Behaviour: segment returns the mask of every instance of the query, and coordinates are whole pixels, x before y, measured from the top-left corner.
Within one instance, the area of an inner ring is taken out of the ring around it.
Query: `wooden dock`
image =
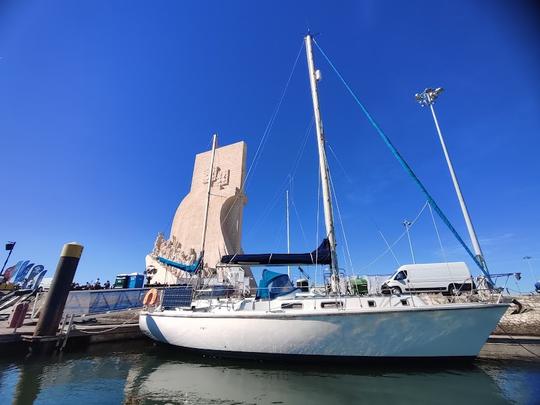
[[[64,341],[71,346],[76,346],[86,345],[103,342],[120,341],[145,338],[140,330],[138,324],[138,311],[123,311],[123,312],[87,318],[86,322],[75,321],[69,329],[67,323],[63,328],[58,330],[57,336],[47,336],[33,337],[34,331],[36,326],[36,322],[29,319],[25,320],[23,326],[14,330],[8,327],[8,320],[0,320],[0,347],[5,346],[11,346],[21,348],[29,347],[32,343],[39,342],[51,342],[56,341],[60,345],[64,345]]]

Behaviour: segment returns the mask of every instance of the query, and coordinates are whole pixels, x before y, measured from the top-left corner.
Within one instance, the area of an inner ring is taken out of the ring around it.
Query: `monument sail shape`
[[[216,266],[220,261],[222,255],[242,253],[241,241],[243,208],[247,200],[242,190],[246,169],[246,142],[238,142],[205,152],[196,155],[190,191],[183,199],[176,210],[168,241],[162,234],[158,235],[153,251],[146,259],[147,271],[151,278],[150,284],[176,284],[189,277],[187,273],[174,267],[170,262],[190,264],[195,265],[204,249],[202,276],[209,277],[217,273],[218,280],[223,282],[226,275]],[[245,276],[252,276],[248,268],[244,268]]]

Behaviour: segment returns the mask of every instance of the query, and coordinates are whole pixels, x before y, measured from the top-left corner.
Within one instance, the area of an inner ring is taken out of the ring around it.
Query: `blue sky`
[[[221,145],[246,140],[250,164],[270,116],[279,99],[307,28],[319,33],[318,41],[417,173],[465,239],[469,241],[429,112],[414,101],[414,93],[430,85],[446,88],[436,107],[491,272],[524,271],[520,289],[531,290],[532,277],[521,257],[533,256],[531,264],[540,277],[539,149],[540,145],[540,57],[538,13],[528,2],[468,1],[251,2],[35,1],[4,1],[0,7],[0,140],[2,183],[0,206],[0,240],[17,240],[12,262],[26,257],[54,270],[62,244],[75,239],[86,246],[76,278],[80,281],[111,278],[118,273],[144,270],[144,258],[159,231],[168,233],[177,204],[189,189],[194,155],[209,148],[212,132],[219,132]],[[389,254],[367,267],[385,248],[379,230],[392,242],[403,232],[402,220],[416,216],[425,199],[385,147],[319,53],[314,54],[321,72],[320,98],[327,139],[334,153],[328,156],[353,262],[354,273],[390,273],[397,264]],[[245,251],[286,250],[284,191],[311,119],[311,104],[305,58],[302,53],[280,111],[247,186],[248,203],[245,208],[243,246]],[[310,133],[293,179],[291,226],[293,250],[313,250],[317,237],[317,159],[314,134]],[[428,210],[411,231],[417,262],[442,259]],[[467,260],[467,256],[439,221],[443,245],[450,260]],[[394,249],[400,264],[411,260],[405,238]],[[344,242],[339,229],[340,254]],[[342,253],[341,265],[349,264]]]

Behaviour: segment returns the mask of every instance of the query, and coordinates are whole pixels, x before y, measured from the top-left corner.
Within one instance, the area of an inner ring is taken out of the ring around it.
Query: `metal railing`
[[[86,315],[107,313],[112,312],[121,311],[138,308],[142,308],[143,304],[143,299],[149,288],[135,288],[131,289],[94,290],[70,291],[64,310],[64,314]]]
[[[80,316],[87,315],[100,314],[143,308],[143,299],[149,288],[135,288],[133,289],[88,290],[70,291],[65,306],[63,316],[70,315]],[[31,314],[32,320],[36,318],[41,310],[46,300],[47,292],[41,292],[36,295],[33,305]]]

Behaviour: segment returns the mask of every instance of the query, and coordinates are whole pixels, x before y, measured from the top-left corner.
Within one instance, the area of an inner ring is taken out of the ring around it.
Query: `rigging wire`
[[[360,269],[360,273],[366,270],[387,254],[398,242],[406,236],[407,231],[403,231],[401,235],[386,249],[380,254],[367,264]],[[414,226],[426,208],[430,204],[427,200],[413,221],[411,221],[411,225],[409,225],[409,230]]]
[[[309,246],[305,232],[297,209],[293,199],[291,199],[291,204],[293,207],[300,227],[305,246]]]
[[[299,58],[304,46],[304,42],[302,39],[302,42],[285,85],[280,98],[267,124],[260,141],[253,159],[249,167],[243,182],[241,183],[240,191],[235,198],[226,214],[220,222],[222,226],[228,218],[231,212],[247,187],[247,183],[261,154],[267,139],[272,129],[284,99],[298,62]]]
[[[265,208],[262,215],[261,214],[255,224],[251,226],[247,234],[249,236],[258,228],[261,223],[263,223],[270,214],[274,209],[280,199],[282,192],[286,189],[287,183],[287,179],[284,179],[276,191],[274,195]]]
[[[309,136],[313,128],[314,122],[314,118],[315,117],[311,116],[309,124],[306,128],[301,146],[296,156],[295,161],[291,170],[288,175],[290,187],[290,200],[295,210],[296,215],[300,226],[304,242],[308,246],[309,246],[304,230],[303,225],[294,201],[295,192],[294,191],[294,181],[297,169],[302,158],[306,147]]]
[[[439,244],[441,251],[442,256],[445,263],[449,278],[451,276],[451,272],[450,267],[445,250],[443,246],[439,231],[438,230],[431,206],[429,204],[429,208],[432,220],[436,233]]]
[[[327,144],[328,148],[336,160],[338,164],[342,170],[344,175],[346,179],[349,183],[354,183],[353,181],[348,174],[339,158],[337,156],[330,143],[326,141],[326,146]]]
[[[379,126],[363,104],[326,54],[314,38],[313,41],[327,62],[334,71],[342,83],[348,91],[376,131],[404,169],[413,179],[427,198],[429,203],[465,250],[471,257],[486,277],[489,284],[494,285],[486,266],[473,253],[458,233],[431,195],[388,137]]]
[[[314,122],[314,118],[315,117],[311,116],[310,121],[305,130],[301,146],[296,156],[292,169],[289,173],[288,176],[290,188],[290,201],[293,206],[302,234],[305,245],[309,246],[299,213],[296,207],[294,200],[295,193],[294,192],[294,181],[297,169],[302,158],[306,147],[309,136],[313,128]]]
[[[340,208],[332,176],[330,170],[328,170],[329,174],[331,189],[332,187],[332,192],[336,206],[341,227],[343,237],[348,258],[350,268],[352,273],[354,273],[354,268],[350,252],[349,245],[345,230],[344,223],[342,217]]]
[[[292,179],[294,179],[295,175],[304,152],[306,147],[308,138],[313,128],[314,122],[314,118],[315,117],[311,116],[310,121],[305,131],[303,140],[302,145],[295,159],[295,164],[294,162],[293,169],[289,172],[288,176]]]
[[[272,198],[263,211],[263,213],[258,219],[248,232],[250,236],[268,216],[272,212],[284,190],[285,190],[288,184],[292,183],[306,147],[307,141],[313,127],[314,120],[311,116],[310,121],[306,127],[300,149],[298,151],[291,169],[282,182]],[[291,190],[290,196],[292,200],[293,190]]]
[[[432,220],[436,233],[439,244],[441,251],[442,257],[443,255],[443,259],[447,264],[448,262],[447,256],[443,246],[439,231],[435,220],[431,206],[429,206],[429,208]]]
[[[280,99],[274,110],[273,114],[268,122],[262,137],[261,138],[252,162],[248,170],[241,189],[243,192],[247,187],[247,185],[250,175],[254,169],[263,150],[269,135],[271,131],[284,99],[290,83],[296,68],[299,58],[304,46],[303,40],[302,43],[297,54],[292,68],[289,75],[283,91],[281,95]]]
[[[338,157],[334,150],[331,146],[330,143],[326,142],[327,145],[330,151],[336,160],[348,182],[353,183],[352,179],[350,178],[341,161]],[[388,243],[388,242],[380,229],[377,229],[379,234],[385,243],[388,248],[390,249],[390,253],[391,253],[398,266],[400,266],[400,263],[395,254],[393,250]],[[372,220],[375,224],[376,227],[378,228],[376,224],[374,220],[372,218]],[[349,252],[349,256],[350,258],[350,254]],[[351,265],[352,267],[352,263],[351,261]],[[337,200],[336,203],[337,205]]]
[[[283,218],[279,221],[279,226],[275,227],[276,231],[274,234],[274,238],[273,242],[275,246],[280,246],[279,240],[280,241],[282,241],[282,237],[285,233],[286,227],[286,220],[287,219]],[[282,249],[278,248],[275,250],[278,251]]]
[[[398,267],[401,266],[401,265],[394,252],[390,245],[389,245],[387,240],[380,229],[378,232],[381,237],[390,251],[392,255],[398,266]]]

